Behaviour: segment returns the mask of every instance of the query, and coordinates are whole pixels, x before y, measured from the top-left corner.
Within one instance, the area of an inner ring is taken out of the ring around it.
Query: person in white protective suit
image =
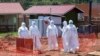
[[[54,26],[54,21],[52,19],[50,22],[50,26],[49,24],[46,31],[46,35],[48,39],[48,44],[49,50],[57,50],[58,48],[58,44],[57,40],[58,34],[58,30],[56,26],[55,24]]]
[[[27,28],[25,23],[23,22],[22,21],[21,25],[18,30],[18,34],[20,38],[28,38],[29,36],[28,32],[28,28]]]
[[[76,26],[74,25],[72,20],[69,20],[68,31],[68,33],[69,37],[68,35],[69,39],[69,45],[70,49],[69,47],[70,51],[71,52],[75,53],[78,48],[79,50],[79,45],[78,34]]]
[[[35,23],[35,21],[32,21],[32,25],[30,26],[29,31],[30,36],[33,40],[33,49],[36,50],[40,50],[41,48],[41,42],[40,41],[41,35],[39,30]]]
[[[64,52],[69,52],[69,43],[68,30],[67,25],[67,21],[63,21],[63,26],[62,30],[60,26],[59,28],[62,32],[62,40],[63,44]]]

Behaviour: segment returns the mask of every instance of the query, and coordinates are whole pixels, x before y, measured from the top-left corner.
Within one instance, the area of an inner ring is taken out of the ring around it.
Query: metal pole
[[[50,9],[50,21],[51,19],[51,7]]]
[[[91,25],[92,13],[92,0],[89,0],[89,24]]]
[[[89,33],[91,33],[92,27],[91,29],[91,25],[92,23],[91,24],[92,14],[92,0],[89,0]]]

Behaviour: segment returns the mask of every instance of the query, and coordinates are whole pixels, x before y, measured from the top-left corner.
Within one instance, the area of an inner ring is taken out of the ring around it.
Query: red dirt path
[[[33,54],[33,52],[22,52],[16,51],[16,41],[14,40],[9,40],[11,41],[7,40],[1,40],[0,38],[0,56],[65,56],[65,55],[72,56],[76,56],[81,55],[85,56],[88,52],[93,51],[97,49],[97,51],[100,47],[100,45],[97,44],[100,43],[100,39],[97,39],[95,34],[94,33],[89,35],[85,34],[83,35],[84,34],[79,34],[80,50],[79,48],[78,53],[79,54],[69,54],[71,53],[67,54],[66,53],[59,51],[61,50],[63,46],[62,47],[62,42],[61,38],[58,38],[59,48],[59,50],[55,51],[48,51],[47,48],[47,39],[46,38],[42,38],[41,40],[42,44],[42,54],[34,55]]]

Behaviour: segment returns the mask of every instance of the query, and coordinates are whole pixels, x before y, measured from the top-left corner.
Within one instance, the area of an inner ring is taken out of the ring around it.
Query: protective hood
[[[22,22],[21,25],[23,27],[27,26],[26,25],[25,22]]]
[[[67,26],[67,21],[63,21],[63,25],[66,26]]]
[[[52,26],[54,25],[54,21],[52,19],[50,22],[51,27]]]
[[[73,24],[73,20],[69,20],[69,24]]]
[[[35,21],[32,21],[32,26],[35,26]]]

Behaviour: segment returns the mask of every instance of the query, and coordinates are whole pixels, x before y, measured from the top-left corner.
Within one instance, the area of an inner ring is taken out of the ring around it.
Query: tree
[[[89,0],[0,0],[0,2],[20,2],[24,9],[26,9],[33,5],[52,5],[65,4],[77,4],[84,3],[88,3]],[[100,3],[100,0],[92,0],[93,2]]]

